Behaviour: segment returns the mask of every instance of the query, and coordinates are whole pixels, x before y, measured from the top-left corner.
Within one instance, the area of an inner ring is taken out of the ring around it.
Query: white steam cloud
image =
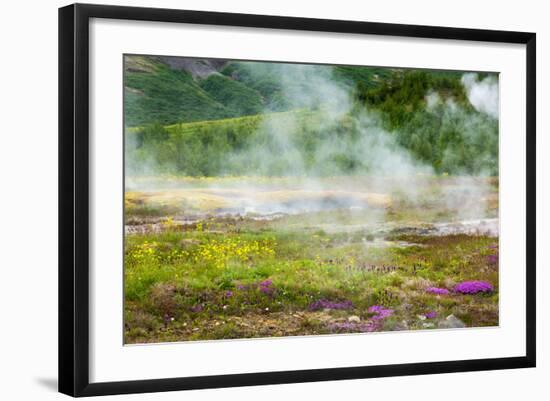
[[[462,78],[462,82],[465,88],[469,100],[476,110],[488,114],[497,120],[499,116],[499,87],[497,79],[493,76],[488,76],[480,81],[477,74],[470,73],[464,75]]]
[[[351,88],[333,78],[330,68],[308,65],[278,64],[269,72],[276,77],[285,96],[289,101],[293,108],[313,111],[308,124],[314,127],[308,135],[318,135],[329,132],[321,141],[315,141],[314,151],[304,155],[303,150],[303,136],[299,144],[297,138],[304,135],[303,114],[297,113],[284,113],[271,115],[268,109],[258,131],[263,140],[243,151],[230,155],[228,165],[250,165],[249,175],[261,174],[291,176],[301,175],[311,177],[349,175],[349,168],[342,167],[342,156],[357,163],[356,170],[364,174],[390,176],[411,176],[419,174],[433,174],[433,168],[415,160],[408,151],[395,142],[395,136],[383,129],[377,115],[365,109],[361,111],[353,110],[353,96]],[[251,63],[245,66],[251,74],[261,76],[264,66]]]

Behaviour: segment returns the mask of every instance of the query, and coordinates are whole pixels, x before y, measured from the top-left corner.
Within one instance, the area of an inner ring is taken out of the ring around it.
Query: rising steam
[[[467,92],[468,98],[471,104],[479,111],[487,114],[496,119],[499,117],[499,91],[497,79],[493,76],[486,76],[483,80],[479,81],[477,74],[469,73],[463,75],[462,82]]]
[[[335,80],[329,68],[311,65],[301,65],[279,64],[270,73],[276,76],[285,95],[294,109],[309,110],[315,112],[308,117],[308,124],[313,123],[314,129],[304,135],[304,131],[308,129],[303,122],[303,113],[290,113],[283,115],[270,115],[268,108],[258,132],[258,141],[245,150],[231,154],[227,164],[233,172],[236,166],[248,166],[243,175],[309,176],[308,177],[349,175],[351,169],[355,175],[365,174],[389,176],[413,176],[419,174],[433,174],[432,167],[414,160],[408,151],[397,144],[393,135],[382,128],[380,118],[367,110],[357,111],[354,107],[352,88]],[[256,71],[255,62],[245,65],[251,74],[261,76],[264,66],[259,64],[260,71]],[[325,135],[321,141],[308,143],[307,135]],[[304,154],[304,148],[310,152]]]

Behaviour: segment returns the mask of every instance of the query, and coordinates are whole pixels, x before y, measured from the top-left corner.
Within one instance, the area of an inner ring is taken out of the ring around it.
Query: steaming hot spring
[[[286,178],[265,178],[259,181],[230,178],[206,179],[183,178],[151,182],[146,180],[128,182],[133,187],[126,190],[125,205],[127,214],[126,233],[161,231],[165,228],[164,221],[168,218],[176,225],[194,224],[207,218],[228,219],[243,219],[253,221],[278,220],[297,229],[317,229],[343,231],[371,230],[380,234],[393,230],[417,232],[439,235],[480,232],[498,235],[498,221],[496,214],[498,203],[497,193],[491,189],[491,178],[447,179],[428,177],[415,177],[406,188],[401,178],[369,178],[345,177],[303,181]]]

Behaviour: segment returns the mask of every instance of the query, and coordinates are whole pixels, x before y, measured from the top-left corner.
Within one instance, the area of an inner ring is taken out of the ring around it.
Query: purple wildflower
[[[368,308],[368,312],[375,314],[372,319],[364,323],[350,322],[337,322],[329,324],[329,329],[333,332],[374,332],[382,329],[383,325],[383,319],[390,316],[394,313],[394,310],[380,305],[374,305]],[[319,304],[322,300],[315,303]]]
[[[196,304],[198,305],[192,306],[190,310],[195,313],[198,313],[202,311],[203,310],[203,306],[200,304]]]
[[[454,291],[463,294],[489,293],[493,291],[493,287],[490,283],[483,281],[466,281],[456,285],[454,288]]]
[[[377,320],[385,318],[390,316],[394,313],[393,309],[386,308],[380,305],[374,305],[368,308],[368,312],[376,314],[373,317],[373,319]]]
[[[433,287],[429,287],[425,289],[425,291],[432,294],[441,295],[447,295],[449,294],[449,290],[445,289],[446,288]]]
[[[486,259],[488,264],[497,264],[499,259],[498,255],[488,255]]]
[[[259,283],[260,287],[270,287],[273,283],[271,279],[265,279],[267,280],[262,281]]]
[[[230,290],[226,290],[224,296],[227,298],[229,298],[233,296],[233,292]]]
[[[431,311],[424,314],[424,316],[428,319],[432,319],[436,317],[437,317],[437,313],[435,311]]]
[[[242,284],[239,284],[235,287],[239,290],[246,290],[247,288],[248,287]]]
[[[328,309],[345,310],[354,308],[353,304],[350,300],[339,302],[334,302],[323,299],[321,299],[310,304],[308,309],[312,311],[324,309]]]
[[[275,290],[276,289],[272,287],[273,282],[271,279],[267,279],[265,280],[260,282],[259,284],[259,288],[260,292],[266,295],[272,295]]]

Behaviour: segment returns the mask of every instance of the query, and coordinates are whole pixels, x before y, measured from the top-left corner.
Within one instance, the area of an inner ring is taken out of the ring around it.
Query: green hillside
[[[126,150],[129,172],[137,174],[147,174],[147,169],[154,164],[156,172],[194,176],[238,175],[259,174],[271,176],[292,175],[328,176],[346,174],[362,174],[372,172],[379,160],[376,146],[378,129],[392,124],[392,115],[381,113],[374,117],[366,124],[351,114],[345,114],[334,120],[327,120],[323,108],[316,110],[300,110],[209,121],[175,124],[166,126],[154,125],[129,130]],[[498,168],[498,121],[472,110],[466,117],[458,112],[451,112],[441,105],[428,112],[424,106],[411,111],[398,130],[393,131],[390,135],[395,144],[390,146],[402,146],[413,159],[432,166],[435,172],[460,174],[471,173],[497,174]],[[274,133],[284,132],[283,137]]]
[[[391,69],[376,67],[348,66],[334,66],[306,65],[254,62],[229,62],[220,72],[225,75],[244,84],[260,93],[263,98],[267,110],[274,111],[284,111],[304,106],[295,95],[309,90],[307,79],[311,75],[320,73],[334,82],[350,89],[357,87],[368,89],[375,88],[385,79],[389,78],[393,73]],[[314,81],[308,84],[315,84]]]
[[[221,174],[233,175],[245,173],[255,168],[259,168],[258,161],[247,157],[253,148],[269,147],[271,139],[269,133],[259,128],[268,120],[281,126],[288,124],[297,124],[301,127],[315,126],[315,121],[321,117],[321,113],[302,110],[293,111],[197,122],[175,124],[164,126],[157,124],[127,129],[126,152],[127,152],[126,163],[130,173],[148,173],[147,169],[153,164],[156,171],[194,176],[207,176]],[[244,157],[230,158],[240,152]],[[306,135],[306,129],[298,130]],[[277,174],[274,170],[270,175]]]
[[[172,68],[163,62],[160,58],[144,56],[126,56],[124,81],[125,89],[125,124],[129,127],[158,123],[163,125],[181,122],[189,122],[237,117],[261,113],[263,111],[286,111],[305,106],[295,94],[305,93],[309,90],[307,81],[297,76],[294,80],[284,68],[289,65],[260,62],[226,62],[219,72],[214,71],[207,77],[195,77],[184,68]],[[332,68],[330,78],[351,89],[357,86],[361,88],[372,89],[385,79],[391,76],[392,71],[384,68],[368,67],[338,66]],[[323,66],[309,66],[305,65],[302,74],[306,77],[311,73],[328,70]]]
[[[264,106],[261,95],[257,91],[246,86],[245,84],[222,75],[218,75],[214,74],[205,79],[200,82],[201,87],[212,99],[221,104],[229,111],[231,116],[237,116],[257,114],[261,112]]]
[[[149,170],[195,176],[232,175],[254,173],[268,175],[306,174],[311,175],[334,175],[372,172],[376,161],[389,149],[403,149],[412,160],[432,167],[435,172],[462,174],[495,174],[498,170],[498,120],[475,109],[470,103],[459,72],[359,67],[308,66],[272,63],[222,62],[200,76],[181,68],[171,68],[159,58],[133,56],[126,59],[125,72],[125,116],[128,129],[127,156],[130,172],[145,173]],[[346,98],[338,98],[343,90]],[[381,148],[380,141],[388,143]]]
[[[214,99],[197,84],[190,74],[182,70],[175,70],[157,61],[146,59],[148,70],[135,70],[128,66],[128,60],[124,76],[125,94],[125,126],[135,126],[153,123],[168,124],[178,121],[192,121],[205,120],[228,117],[232,114],[225,106]]]

